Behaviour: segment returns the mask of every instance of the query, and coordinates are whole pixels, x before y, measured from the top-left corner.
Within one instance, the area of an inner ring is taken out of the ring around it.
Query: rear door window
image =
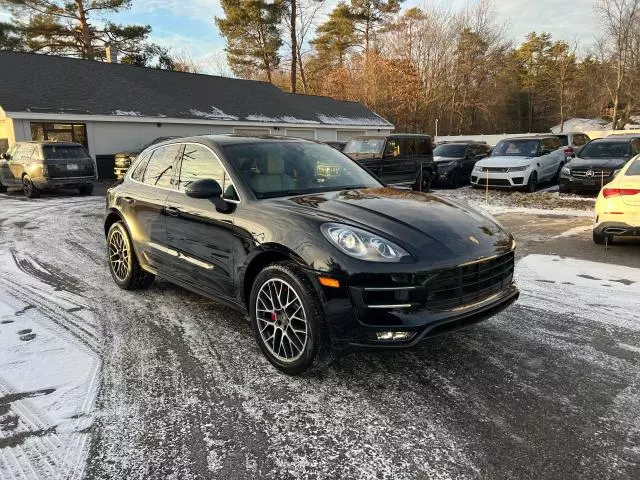
[[[559,135],[557,136],[560,141],[560,143],[562,146],[566,146],[569,144],[568,135]]]
[[[574,135],[573,139],[574,141],[573,142],[574,146],[580,147],[587,143],[589,138],[585,136],[587,135],[577,134],[579,135]]]
[[[401,143],[400,139],[388,139],[386,143],[384,154],[385,157],[397,157],[401,155]]]
[[[180,149],[180,144],[173,144],[155,149],[144,173],[143,179],[143,183],[154,186],[168,188],[172,188],[172,182],[174,165]]]
[[[407,156],[412,157],[416,155],[416,142],[415,138],[403,138],[400,142],[400,150],[402,156]]]
[[[634,160],[625,173],[625,176],[640,176],[640,158],[635,160]]]
[[[430,139],[419,138],[418,140],[417,138],[416,145],[417,155],[431,155],[432,153],[432,147]]]

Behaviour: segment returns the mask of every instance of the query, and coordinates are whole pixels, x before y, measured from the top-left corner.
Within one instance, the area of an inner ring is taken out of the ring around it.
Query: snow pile
[[[594,211],[595,199],[582,197],[575,195],[566,195],[555,192],[542,191],[533,193],[526,193],[503,190],[489,190],[487,197],[485,190],[468,187],[464,187],[452,190],[448,189],[434,190],[437,195],[454,200],[467,203],[472,206],[479,206],[494,214],[516,212],[535,214],[550,214],[584,216],[592,216]]]
[[[515,277],[522,290],[519,304],[533,308],[560,313],[569,317],[578,316],[597,323],[613,325],[635,331],[640,331],[640,312],[638,308],[638,298],[640,298],[640,269],[557,256],[529,255],[517,263]]]

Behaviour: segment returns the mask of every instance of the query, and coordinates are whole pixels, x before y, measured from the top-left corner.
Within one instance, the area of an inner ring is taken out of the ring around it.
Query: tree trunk
[[[296,28],[297,22],[297,0],[290,0],[291,4],[291,62],[290,85],[290,90],[292,93],[296,93],[297,73],[297,54],[298,50],[297,43],[297,32]]]
[[[84,48],[84,58],[90,60],[94,60],[95,56],[93,47],[91,34],[89,26],[86,12],[84,4],[84,0],[76,0],[75,2],[77,7],[78,19],[80,23],[80,28],[82,36],[82,41]]]
[[[300,72],[300,76],[303,89],[303,92],[306,94],[308,90],[304,65],[303,63],[300,49],[298,47],[297,55],[298,67]]]

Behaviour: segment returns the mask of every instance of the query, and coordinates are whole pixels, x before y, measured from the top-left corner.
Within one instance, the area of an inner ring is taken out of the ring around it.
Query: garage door
[[[266,128],[235,128],[233,133],[240,135],[269,135],[270,133],[270,129]]]
[[[352,131],[348,130],[344,130],[342,131],[338,131],[337,134],[337,140],[341,142],[345,142],[349,141],[352,137],[362,135],[366,135],[366,131],[358,131],[354,130]]]
[[[294,137],[313,140],[315,139],[315,129],[301,129],[287,128],[286,132],[286,136]]]

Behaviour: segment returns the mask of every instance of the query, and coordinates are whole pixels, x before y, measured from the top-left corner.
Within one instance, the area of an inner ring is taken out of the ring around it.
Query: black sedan
[[[147,149],[138,158],[121,183],[108,190],[105,227],[111,276],[122,289],[146,288],[158,276],[248,313],[258,345],[271,363],[286,373],[297,374],[325,363],[332,353],[350,346],[397,348],[412,346],[424,338],[484,320],[510,305],[519,295],[513,280],[515,242],[489,215],[432,195],[386,187],[345,155],[326,145],[299,139],[228,136],[203,136],[173,140]]]
[[[612,181],[615,175],[631,158],[640,153],[640,138],[616,136],[611,136],[605,138],[592,140],[581,149],[578,156],[574,158],[562,168],[558,181],[559,185],[559,191],[563,193],[572,192],[599,192],[602,187]]]

